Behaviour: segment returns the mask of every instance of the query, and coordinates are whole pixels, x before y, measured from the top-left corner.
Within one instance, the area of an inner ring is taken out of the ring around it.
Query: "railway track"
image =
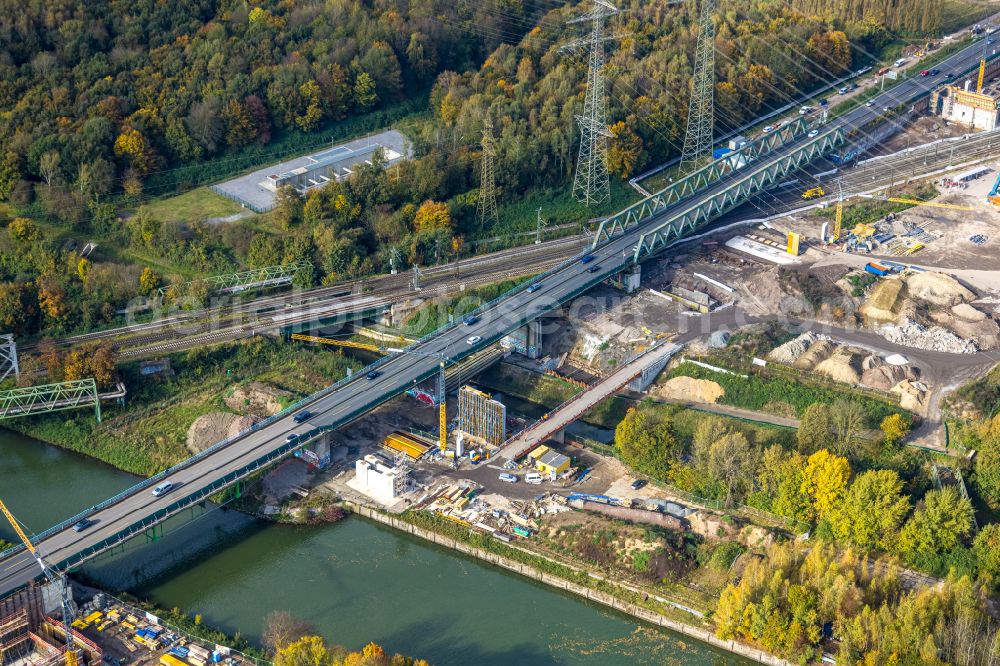
[[[410,272],[355,280],[301,292],[269,296],[242,303],[235,303],[189,312],[175,312],[166,317],[149,322],[71,336],[57,341],[60,346],[69,347],[109,340],[113,341],[121,356],[132,358],[148,353],[174,350],[242,337],[240,332],[270,330],[269,316],[281,314],[293,309],[334,305],[340,299],[365,297],[398,299],[407,294],[416,294],[410,286],[412,278]],[[445,294],[458,290],[458,285],[477,286],[501,279],[522,276],[540,272],[582,249],[586,236],[576,235],[534,245],[518,247],[458,262],[424,269],[421,276],[422,293],[442,290]],[[25,351],[33,350],[34,345],[26,344],[20,347]]]
[[[305,309],[300,313],[284,311],[296,309],[289,305],[276,313],[270,308],[263,314],[254,317],[252,321],[241,321],[227,325],[217,320],[200,323],[180,329],[168,329],[118,340],[115,345],[121,358],[133,359],[233,341],[271,332],[279,328],[315,321],[321,313],[324,319],[340,316],[347,318],[358,311],[384,309],[406,297],[418,297],[423,294],[431,296],[448,296],[460,293],[462,289],[475,288],[504,279],[522,277],[543,271],[575,253],[581,242],[581,238],[575,238],[570,242],[547,248],[544,257],[525,263],[524,255],[539,255],[539,252],[518,252],[499,261],[494,259],[485,266],[477,264],[471,275],[460,267],[462,277],[455,278],[443,270],[435,271],[434,280],[427,280],[427,273],[421,292],[414,292],[406,280],[402,285],[346,296],[339,289],[335,298],[310,299],[299,307]]]

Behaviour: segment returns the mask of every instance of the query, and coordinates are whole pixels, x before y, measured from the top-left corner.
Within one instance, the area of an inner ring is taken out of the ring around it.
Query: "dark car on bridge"
[[[472,326],[480,320],[480,317],[476,315],[469,315],[464,318],[464,325],[468,326]]]
[[[580,261],[583,265],[589,263],[595,259],[595,257],[592,253],[587,255],[583,256]]]
[[[599,271],[601,267],[599,266],[601,265],[595,265],[588,268],[587,272],[590,273],[595,273]]]
[[[366,379],[371,380],[377,379],[380,375],[381,377],[381,372],[374,370],[366,374]]]
[[[74,523],[73,529],[77,532],[81,532],[85,530],[89,527],[96,523],[96,521],[87,518],[83,518],[75,524]]]
[[[293,420],[297,423],[302,423],[312,417],[314,415],[310,411],[306,410],[300,412],[293,417]]]

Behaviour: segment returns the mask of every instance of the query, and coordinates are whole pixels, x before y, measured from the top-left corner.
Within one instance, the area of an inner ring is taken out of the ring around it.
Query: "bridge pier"
[[[618,276],[621,282],[622,289],[628,294],[632,294],[639,289],[641,280],[641,266],[638,264],[632,264]]]
[[[517,352],[531,359],[538,359],[541,355],[543,333],[541,321],[536,319],[522,327],[503,337],[500,342],[501,347]]]
[[[163,535],[163,523],[158,523],[143,531],[146,538],[147,543],[158,541]]]

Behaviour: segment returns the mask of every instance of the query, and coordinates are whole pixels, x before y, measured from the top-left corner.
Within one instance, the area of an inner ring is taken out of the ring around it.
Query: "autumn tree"
[[[972,529],[973,509],[969,500],[961,496],[956,486],[946,486],[940,490],[932,490],[928,492],[900,533],[896,549],[912,562],[921,562],[938,555],[952,551],[968,536]]]
[[[221,116],[225,126],[226,144],[232,146],[242,146],[252,142],[256,138],[257,128],[251,115],[245,104],[236,98],[228,101],[221,111]]]
[[[679,453],[679,445],[673,429],[673,423],[670,416],[656,409],[640,408],[632,407],[615,429],[615,446],[623,462],[637,470],[659,479],[667,479],[671,466]]]
[[[162,280],[159,274],[148,266],[143,268],[142,272],[139,277],[139,290],[143,295],[150,296],[161,286]]]
[[[87,378],[89,369],[86,356],[84,351],[79,349],[71,349],[63,356],[63,377],[65,381],[75,381]]]
[[[619,175],[623,179],[628,179],[642,166],[643,150],[642,139],[629,127],[623,122],[619,121],[608,128],[613,137],[608,145],[607,164],[610,173]]]
[[[304,636],[288,643],[283,647],[277,649],[274,658],[274,666],[333,666],[331,655],[324,644],[323,639],[317,636]]]
[[[829,446],[832,439],[830,409],[826,403],[813,403],[807,407],[802,416],[799,427],[796,433],[796,439],[800,451],[809,454]]]
[[[833,507],[841,501],[851,473],[849,462],[845,458],[832,454],[824,448],[809,456],[803,474],[801,489],[803,493],[812,498],[813,506],[816,515],[821,518],[826,516]]]
[[[24,242],[31,242],[37,239],[38,235],[38,230],[36,225],[31,219],[23,217],[15,217],[10,223],[8,228],[11,235],[14,239]]]
[[[973,550],[976,556],[980,577],[992,586],[994,590],[1000,589],[1000,523],[989,523],[981,528],[975,538],[973,545]]]
[[[99,387],[108,387],[114,384],[118,355],[110,341],[104,341],[86,350],[86,361],[87,369]]]
[[[362,71],[356,77],[353,88],[353,94],[355,107],[360,111],[364,112],[369,110],[377,104],[378,100],[375,83],[370,74],[366,72]]]
[[[418,233],[442,230],[447,230],[451,228],[451,218],[447,203],[428,200],[423,203],[417,210],[413,222],[414,228]]]
[[[724,435],[711,445],[708,458],[708,468],[711,474],[717,478],[722,483],[726,490],[726,507],[732,507],[749,487],[749,482],[752,478],[757,460],[756,452],[747,439],[742,433],[736,432]]]
[[[830,406],[830,419],[834,434],[834,441],[836,450],[841,453],[847,453],[852,450],[852,445],[860,438],[864,431],[866,418],[864,408],[857,402],[852,400],[838,399]]]
[[[975,482],[982,495],[991,506],[1000,506],[1000,415],[996,415],[980,424],[975,429],[975,433],[978,444],[977,449],[975,471]]]
[[[37,311],[31,301],[35,300],[32,289],[28,284],[20,282],[0,282],[0,331],[21,335],[27,331]]]
[[[899,413],[894,413],[884,418],[880,425],[884,442],[888,445],[894,445],[903,439],[909,431],[910,423]]]
[[[835,536],[839,539],[853,543],[867,550],[875,549],[892,550],[895,545],[899,528],[910,509],[908,498],[902,494],[903,484],[895,470],[869,470],[855,478],[842,499],[829,510],[828,518]]]
[[[295,616],[287,611],[277,610],[269,613],[265,618],[262,639],[263,644],[268,653],[274,655],[289,645],[305,637],[315,633],[315,629],[310,623]]]
[[[277,190],[273,212],[273,217],[276,224],[283,229],[288,229],[302,221],[304,201],[302,196],[294,186],[290,185],[284,185]]]
[[[62,354],[59,348],[53,340],[46,338],[39,343],[37,347],[37,355],[42,365],[45,369],[49,380],[52,382],[57,382],[62,380],[63,372],[63,363]]]

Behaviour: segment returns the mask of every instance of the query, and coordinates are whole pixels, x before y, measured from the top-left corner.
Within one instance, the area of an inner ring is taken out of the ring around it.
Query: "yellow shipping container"
[[[172,655],[168,654],[163,654],[160,658],[160,666],[188,666],[185,662],[178,658]]]

